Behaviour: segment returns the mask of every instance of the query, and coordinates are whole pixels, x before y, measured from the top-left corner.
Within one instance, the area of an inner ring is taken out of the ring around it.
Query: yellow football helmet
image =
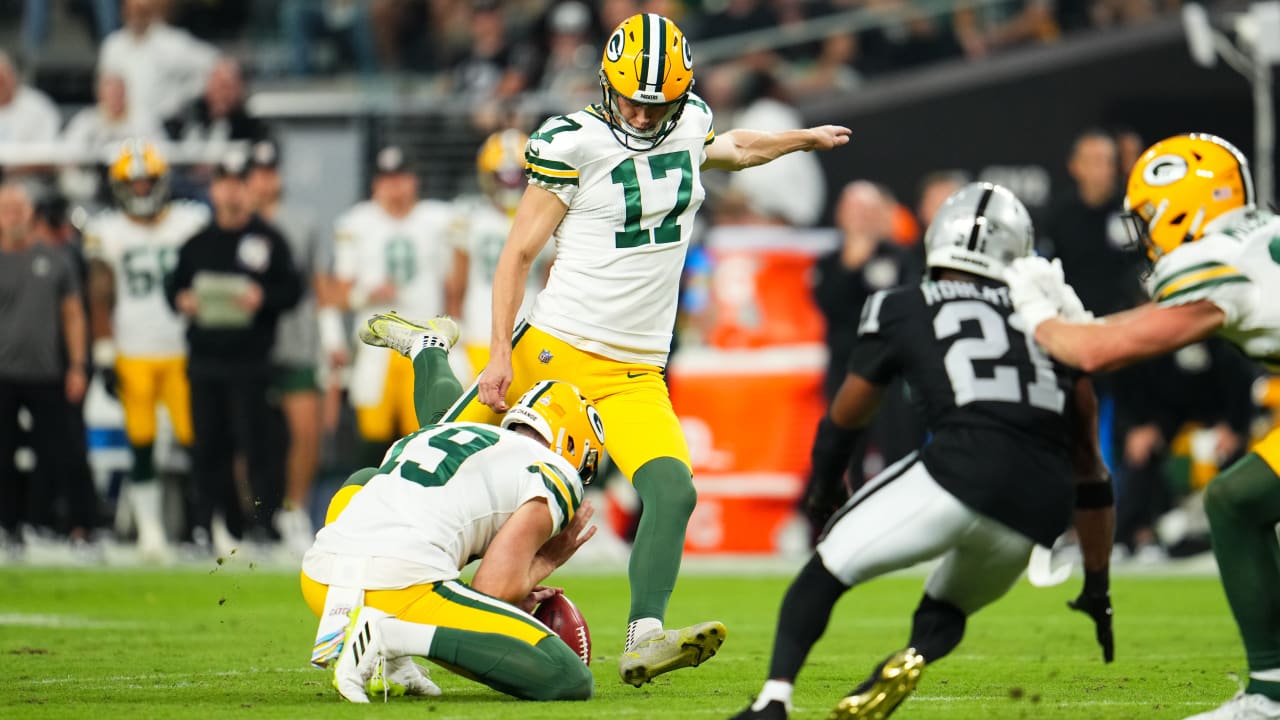
[[[693,85],[693,65],[690,47],[684,35],[672,21],[660,15],[649,13],[633,15],[622,22],[612,33],[605,45],[599,77],[604,100],[603,107],[611,128],[619,142],[630,149],[643,150],[657,146],[675,128]],[[649,129],[637,129],[624,120],[616,102],[619,95],[637,104],[666,106],[666,111],[661,120]]]
[[[1168,138],[1153,145],[1142,154],[1130,174],[1125,198],[1126,224],[1134,238],[1145,243],[1149,257],[1154,261],[1186,242],[1198,240],[1203,234],[1205,225],[1221,215],[1235,209],[1255,206],[1255,196],[1246,158],[1237,148],[1222,138],[1210,134],[1192,133]]]
[[[477,156],[477,177],[480,188],[495,205],[509,214],[513,214],[526,185],[524,151],[528,136],[518,130],[508,129],[491,134],[482,144]]]
[[[146,218],[154,217],[163,209],[169,197],[169,164],[152,143],[141,140],[128,140],[122,143],[108,167],[108,179],[112,192],[127,214],[135,217]]]
[[[525,424],[534,430],[548,443],[549,447],[576,468],[584,484],[588,484],[595,473],[604,439],[603,423],[593,404],[583,396],[576,386],[563,381],[548,380],[535,383],[504,415],[500,424],[503,429],[515,424]]]

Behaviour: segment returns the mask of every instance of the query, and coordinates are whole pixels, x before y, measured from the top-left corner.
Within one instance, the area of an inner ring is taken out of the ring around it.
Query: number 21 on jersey
[[[1024,402],[1024,389],[1016,365],[998,364],[991,366],[991,377],[978,377],[973,361],[988,361],[1004,359],[1010,350],[1009,327],[1020,332],[1025,338],[1027,354],[1035,370],[1035,379],[1025,385],[1025,401],[1034,407],[1062,414],[1065,403],[1065,394],[1059,386],[1052,361],[1029,335],[1022,330],[1021,318],[1015,314],[1010,316],[1007,323],[1000,313],[985,303],[976,300],[945,303],[934,318],[934,332],[939,341],[960,334],[962,322],[977,321],[980,336],[961,338],[952,343],[944,358],[944,366],[952,386],[956,406],[962,406],[976,401]]]
[[[624,228],[615,232],[615,247],[620,248],[632,248],[650,244],[679,243],[681,236],[680,217],[689,206],[693,191],[693,167],[690,150],[681,150],[635,158],[628,158],[613,169],[610,176],[613,183],[622,187],[625,205]],[[651,216],[667,210],[657,227],[642,228],[642,218],[647,214]],[[663,207],[654,207],[661,202]]]

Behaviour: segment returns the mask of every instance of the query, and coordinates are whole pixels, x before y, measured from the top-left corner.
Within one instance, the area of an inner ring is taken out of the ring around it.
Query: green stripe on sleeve
[[[574,171],[577,169],[566,163],[549,159],[526,152],[525,157],[527,163],[541,166],[545,169],[567,171]]]
[[[579,185],[579,178],[565,178],[548,176],[537,172],[531,168],[527,168],[526,173],[530,179],[535,180],[539,182],[556,185],[573,186]]]
[[[1180,270],[1175,271],[1169,276],[1158,282],[1152,293],[1153,296],[1158,296],[1163,289],[1173,282],[1192,273],[1214,268],[1217,267],[1224,267],[1224,264],[1216,261],[1209,261],[1202,263],[1196,264]]]
[[[1241,275],[1231,275],[1213,279],[1181,289],[1159,300],[1159,304],[1165,304],[1169,301],[1195,293],[1199,293],[1220,285],[1245,282],[1249,282],[1248,277]]]
[[[526,469],[531,472],[537,472],[542,481],[562,512],[562,519],[556,532],[563,531],[569,521],[570,509],[563,495],[552,478],[548,477],[544,470],[538,465],[531,465]]]

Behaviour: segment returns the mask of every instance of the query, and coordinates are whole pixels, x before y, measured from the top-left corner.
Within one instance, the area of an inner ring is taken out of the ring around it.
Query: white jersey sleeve
[[[1227,325],[1235,324],[1248,312],[1257,289],[1247,274],[1235,265],[1241,249],[1239,242],[1225,235],[1213,235],[1180,247],[1174,252],[1164,256],[1157,262],[1149,280],[1152,299],[1162,306],[1176,306],[1206,300],[1221,308],[1227,317]]]
[[[1264,364],[1273,371],[1280,371],[1280,295],[1273,290],[1280,285],[1280,217],[1268,211],[1243,209],[1220,216],[1207,226],[1205,235],[1200,240],[1183,245],[1158,260],[1150,281],[1152,300],[1162,305],[1178,305],[1205,299],[1223,310],[1226,317],[1219,334],[1237,346],[1249,357]]]
[[[570,206],[579,188],[580,174],[577,166],[581,162],[579,145],[567,134],[582,129],[581,120],[568,116],[556,116],[547,120],[530,137],[525,150],[526,174],[530,183],[554,193],[566,206]]]

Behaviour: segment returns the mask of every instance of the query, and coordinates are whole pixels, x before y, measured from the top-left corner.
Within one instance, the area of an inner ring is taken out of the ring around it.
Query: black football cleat
[[[750,706],[738,714],[733,716],[730,720],[788,720],[788,715],[786,707],[781,701],[774,700],[766,704],[762,710],[756,710]]]
[[[879,665],[870,677],[839,702],[829,715],[827,720],[883,720],[890,717],[897,708],[915,688],[923,671],[925,660],[914,648],[907,648],[892,655]]]

